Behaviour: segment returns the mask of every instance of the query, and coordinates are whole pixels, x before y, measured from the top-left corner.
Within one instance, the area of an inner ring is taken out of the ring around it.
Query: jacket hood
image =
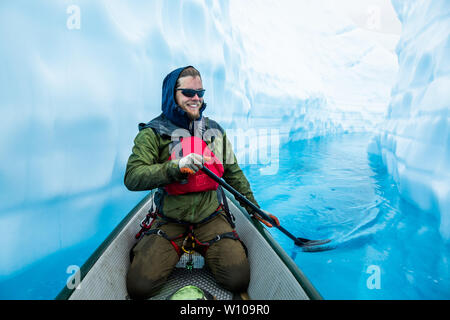
[[[178,126],[189,130],[189,126],[191,119],[187,116],[186,112],[179,107],[175,101],[175,87],[179,76],[182,71],[191,66],[186,66],[175,70],[170,73],[164,78],[162,90],[162,111],[165,116],[171,121]],[[199,111],[200,115],[199,121],[202,117],[202,113],[206,107],[206,103],[204,101]]]

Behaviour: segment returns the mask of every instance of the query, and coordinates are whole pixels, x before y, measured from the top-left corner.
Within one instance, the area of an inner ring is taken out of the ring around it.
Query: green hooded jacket
[[[224,167],[223,179],[252,202],[259,207],[252,193],[249,183],[238,164],[230,142],[226,136],[225,130],[214,121],[202,116],[197,121],[186,121],[187,117],[183,110],[176,105],[173,96],[175,84],[179,74],[184,68],[180,68],[174,71],[166,77],[163,83],[163,113],[145,125],[140,123],[140,130],[135,139],[131,154],[128,160],[124,181],[126,187],[132,191],[138,191],[151,190],[155,188],[162,188],[168,184],[186,179],[187,175],[180,172],[178,165],[179,159],[168,160],[171,153],[175,130],[181,130],[184,135],[190,134],[201,137],[215,155],[222,163]],[[164,192],[160,209],[165,216],[187,222],[197,223],[203,220],[216,211],[219,205],[217,191],[196,192],[179,195],[170,195]],[[251,214],[251,209],[242,204],[241,204]],[[205,102],[201,110],[202,112],[206,106]]]

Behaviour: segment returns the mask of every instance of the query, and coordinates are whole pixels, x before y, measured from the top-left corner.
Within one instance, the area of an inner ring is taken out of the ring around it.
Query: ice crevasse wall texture
[[[224,112],[224,97],[243,113],[248,107],[243,90],[238,47],[230,31],[227,1],[83,1],[1,1],[0,6],[0,132],[0,279],[7,278],[45,256],[94,238],[103,239],[107,236],[105,224],[109,224],[111,230],[144,195],[128,192],[123,185],[123,175],[139,122],[145,122],[160,113],[161,89],[162,80],[166,74],[177,67],[192,64],[201,69],[204,82],[208,83],[207,96],[209,114],[218,117]],[[126,194],[128,201],[119,212],[110,211],[111,201],[124,202]]]
[[[402,34],[396,49],[400,68],[396,83],[391,92],[391,98],[386,119],[380,133],[369,147],[369,152],[381,155],[383,161],[388,171],[393,177],[403,198],[428,212],[438,213],[440,220],[440,232],[445,239],[450,239],[450,83],[450,2],[446,0],[418,1],[392,0],[393,5],[402,23]]]

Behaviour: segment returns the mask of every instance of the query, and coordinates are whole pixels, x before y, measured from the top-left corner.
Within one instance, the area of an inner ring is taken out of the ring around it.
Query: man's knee
[[[249,284],[250,278],[250,272],[248,263],[243,263],[245,264],[235,265],[229,266],[226,272],[219,273],[216,278],[219,283],[226,289],[232,292],[243,292],[247,290]]]
[[[249,263],[242,245],[238,240],[222,239],[215,246],[210,248],[207,253],[208,264],[217,282],[226,289],[233,292],[242,292],[247,289],[250,279],[250,268]]]
[[[130,298],[136,300],[148,299],[156,294],[164,283],[166,279],[165,278],[161,279],[151,279],[132,269],[130,269],[127,275],[126,282],[127,291]]]
[[[135,254],[127,274],[126,281],[127,291],[131,299],[147,299],[155,295],[163,285],[176,264],[178,260],[178,255],[170,242],[160,236],[152,235],[147,238],[143,238],[133,251]]]

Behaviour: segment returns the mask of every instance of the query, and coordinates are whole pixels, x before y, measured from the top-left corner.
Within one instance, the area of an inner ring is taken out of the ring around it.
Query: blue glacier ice
[[[143,196],[146,192],[129,192],[123,185],[123,175],[139,122],[148,121],[160,113],[162,78],[178,66],[195,65],[202,74],[208,106],[206,113],[232,132],[241,128],[259,130],[277,129],[281,143],[352,132],[375,132],[375,137],[367,150],[380,156],[397,183],[401,196],[423,209],[441,213],[441,234],[450,237],[449,172],[449,53],[449,4],[445,0],[421,1],[372,1],[384,5],[374,14],[358,1],[191,0],[124,1],[120,0],[32,1],[19,0],[0,3],[0,195],[0,299],[10,296],[1,283],[24,274],[45,259],[64,254],[59,279],[66,278],[65,268],[70,264],[81,264]],[[394,8],[402,25],[402,34],[380,29],[376,20],[394,16]],[[353,13],[352,7],[363,6],[362,15]],[[82,255],[70,255],[80,247],[85,249]],[[40,297],[33,292],[28,297]]]
[[[399,72],[394,86],[391,92],[391,98],[386,114],[386,119],[380,127],[380,132],[369,147],[369,151],[382,157],[383,162],[394,179],[403,198],[425,211],[440,214],[440,231],[443,237],[450,240],[450,73],[450,3],[444,0],[430,1],[413,1],[393,0],[392,2],[402,24],[402,35],[396,48],[399,64]]]
[[[148,121],[160,112],[162,78],[175,67],[191,64],[199,68],[208,87],[209,112],[224,115],[223,100],[232,97],[237,111],[242,109],[244,90],[239,87],[238,71],[240,66],[235,40],[231,34],[227,2],[195,1],[138,1],[131,4],[121,1],[65,1],[51,2],[3,1],[0,5],[0,58],[2,69],[0,73],[0,123],[2,128],[0,170],[0,279],[6,279],[25,269],[31,264],[51,254],[93,239],[99,243],[124,216],[143,197],[143,193],[130,193],[123,187],[123,174],[139,121]]]

